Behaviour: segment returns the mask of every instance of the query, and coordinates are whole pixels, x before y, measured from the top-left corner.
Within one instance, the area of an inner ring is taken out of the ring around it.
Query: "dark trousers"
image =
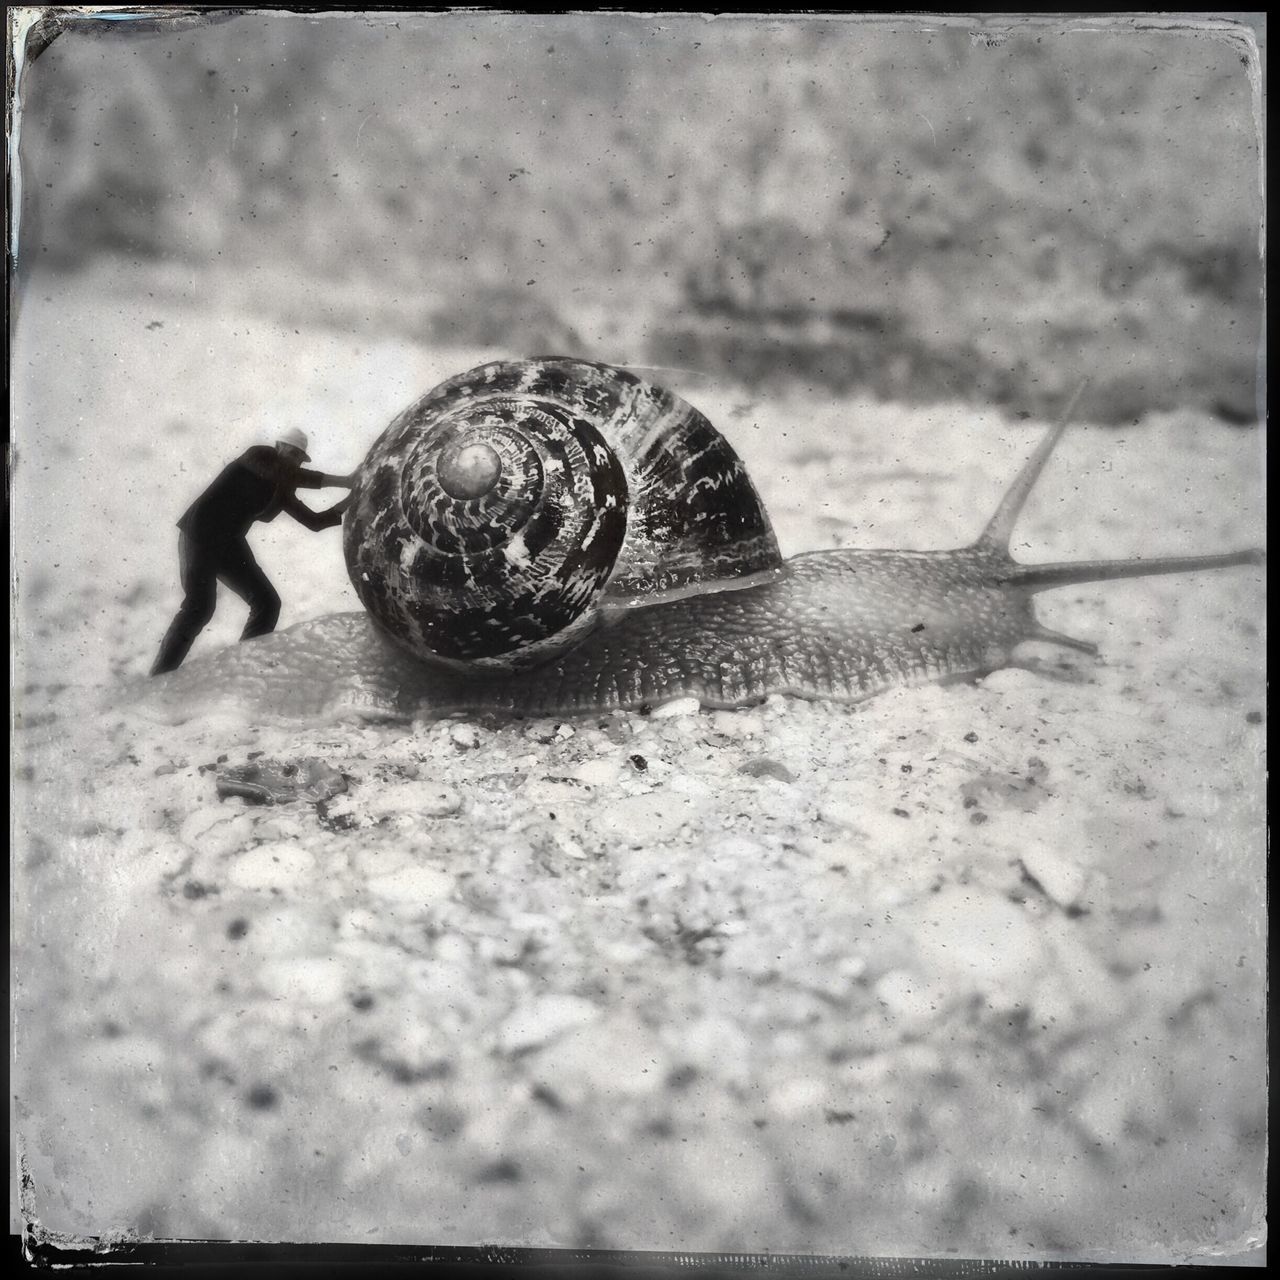
[[[212,618],[216,607],[217,583],[221,581],[249,605],[250,612],[240,640],[247,640],[273,631],[279,618],[281,600],[255,559],[244,537],[218,544],[201,544],[182,533],[179,542],[180,573],[184,599],[163,640],[150,674],[154,676],[176,669],[182,663],[199,633]]]

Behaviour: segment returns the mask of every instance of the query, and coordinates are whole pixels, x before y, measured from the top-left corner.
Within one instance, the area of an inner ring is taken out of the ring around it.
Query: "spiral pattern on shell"
[[[698,584],[730,582],[781,566],[781,559],[768,518],[739,457],[700,412],[675,395],[623,369],[565,358],[489,363],[443,382],[395,419],[371,449],[362,466],[344,524],[344,554],[356,593],[384,633],[423,659],[465,669],[531,666],[567,648],[599,621],[599,603],[627,604]]]

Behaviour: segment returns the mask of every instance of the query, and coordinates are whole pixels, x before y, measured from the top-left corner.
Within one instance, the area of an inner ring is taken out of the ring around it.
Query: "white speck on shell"
[[[532,562],[522,533],[517,533],[502,551],[506,560],[515,568],[527,568]]]

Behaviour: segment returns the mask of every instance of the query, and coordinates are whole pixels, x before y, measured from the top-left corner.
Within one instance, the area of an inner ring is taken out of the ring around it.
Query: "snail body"
[[[1033,609],[1036,592],[1072,583],[1262,563],[1261,550],[1146,560],[1023,565],[1008,553],[1013,525],[1072,411],[1042,440],[975,543],[950,551],[830,550],[781,559],[767,515],[740,459],[697,409],[628,371],[578,360],[542,359],[486,364],[441,384],[396,418],[374,445],[360,469],[342,533],[348,571],[366,612],[324,617],[191,665],[185,678],[239,691],[258,705],[309,715],[340,706],[407,715],[478,711],[520,715],[566,714],[643,707],[687,695],[721,709],[748,705],[775,693],[853,703],[891,687],[974,678],[1010,664],[1018,644],[1037,639],[1096,653],[1094,645],[1043,628]]]

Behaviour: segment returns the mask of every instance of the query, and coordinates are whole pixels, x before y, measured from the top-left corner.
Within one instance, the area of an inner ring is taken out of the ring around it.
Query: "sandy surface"
[[[1164,1260],[1250,1250],[1265,1234],[1263,570],[1069,588],[1041,598],[1045,623],[1101,644],[1101,660],[1030,645],[1038,671],[1005,670],[973,686],[898,691],[855,708],[777,699],[747,711],[622,714],[568,721],[267,722],[223,711],[164,726],[136,706],[123,681],[146,670],[177,599],[175,518],[221,464],[284,421],[308,430],[317,466],[349,470],[392,414],[438,379],[490,354],[353,341],[130,296],[88,296],[46,279],[25,296],[14,351],[17,614],[14,887],[17,1139],[33,1188],[27,1208],[49,1232],[203,1237]],[[812,397],[760,398],[670,374],[748,459],[787,553],[832,545],[942,547],[972,539],[1043,427],[960,409],[915,409]],[[1190,414],[1167,414],[1122,431],[1071,431],[1026,512],[1013,549],[1026,561],[1221,550],[1262,541],[1261,440]],[[284,625],[355,606],[335,532],[313,536],[283,520],[254,532],[254,546],[285,599]],[[266,807],[216,794],[217,770],[251,760],[320,761],[348,785],[334,800]],[[234,641],[244,608],[227,596],[192,660]]]

